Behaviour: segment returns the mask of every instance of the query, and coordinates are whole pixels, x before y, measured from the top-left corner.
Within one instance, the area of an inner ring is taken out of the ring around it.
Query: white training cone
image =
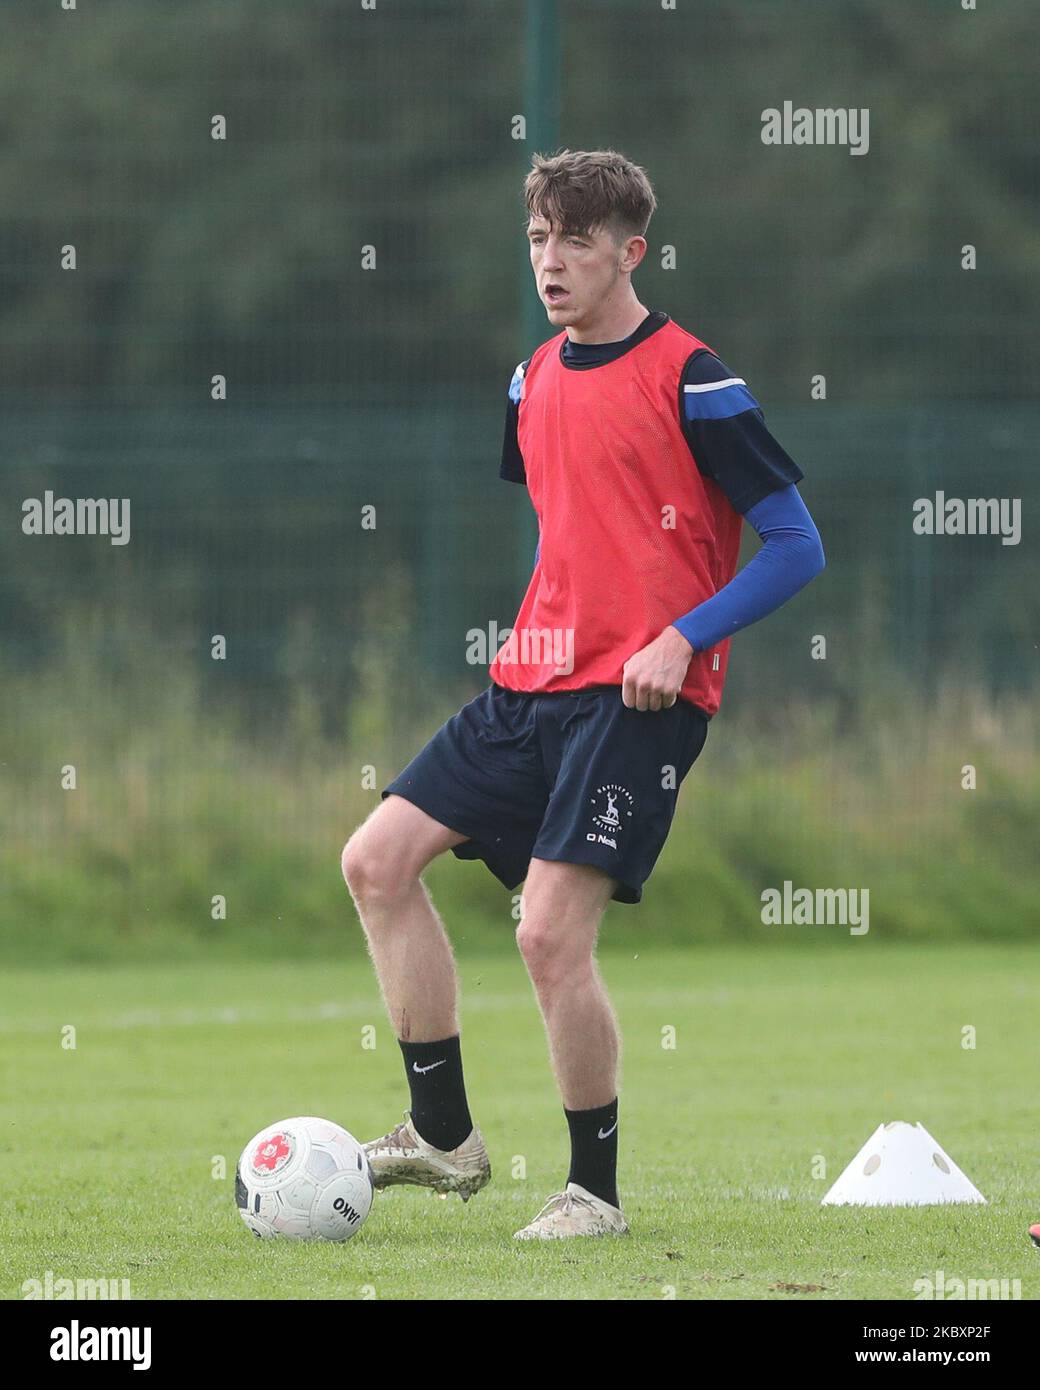
[[[905,1206],[950,1203],[987,1203],[985,1198],[919,1122],[915,1126],[899,1120],[878,1127],[823,1198],[821,1205]]]

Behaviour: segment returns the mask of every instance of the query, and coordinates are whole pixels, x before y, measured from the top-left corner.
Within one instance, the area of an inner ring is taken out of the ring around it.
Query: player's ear
[[[629,238],[625,244],[622,261],[623,267],[630,272],[637,268],[644,258],[648,249],[648,244],[644,236],[634,236]]]

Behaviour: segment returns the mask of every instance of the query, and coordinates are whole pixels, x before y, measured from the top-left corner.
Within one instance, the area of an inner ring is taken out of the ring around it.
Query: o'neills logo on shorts
[[[626,820],[632,816],[634,800],[628,790],[619,784],[606,784],[598,788],[591,801],[595,809],[591,818],[602,833],[589,832],[586,837],[588,841],[604,844],[612,848],[617,849],[616,839],[608,838],[624,829]]]

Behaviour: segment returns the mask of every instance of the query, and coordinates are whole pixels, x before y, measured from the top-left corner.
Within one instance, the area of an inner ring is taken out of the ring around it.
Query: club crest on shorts
[[[590,800],[595,809],[592,815],[593,823],[604,833],[596,834],[590,832],[586,835],[587,840],[605,844],[616,849],[616,840],[607,837],[615,834],[625,828],[626,820],[632,816],[634,799],[627,789],[620,785],[611,783],[598,787],[595,794]]]

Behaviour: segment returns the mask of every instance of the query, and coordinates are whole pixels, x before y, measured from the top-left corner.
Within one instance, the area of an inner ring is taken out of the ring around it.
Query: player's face
[[[594,233],[561,235],[543,218],[532,218],[528,227],[530,255],[539,295],[554,326],[582,328],[592,323],[619,288],[621,277],[619,270],[624,248],[619,249],[611,233],[602,229]]]

